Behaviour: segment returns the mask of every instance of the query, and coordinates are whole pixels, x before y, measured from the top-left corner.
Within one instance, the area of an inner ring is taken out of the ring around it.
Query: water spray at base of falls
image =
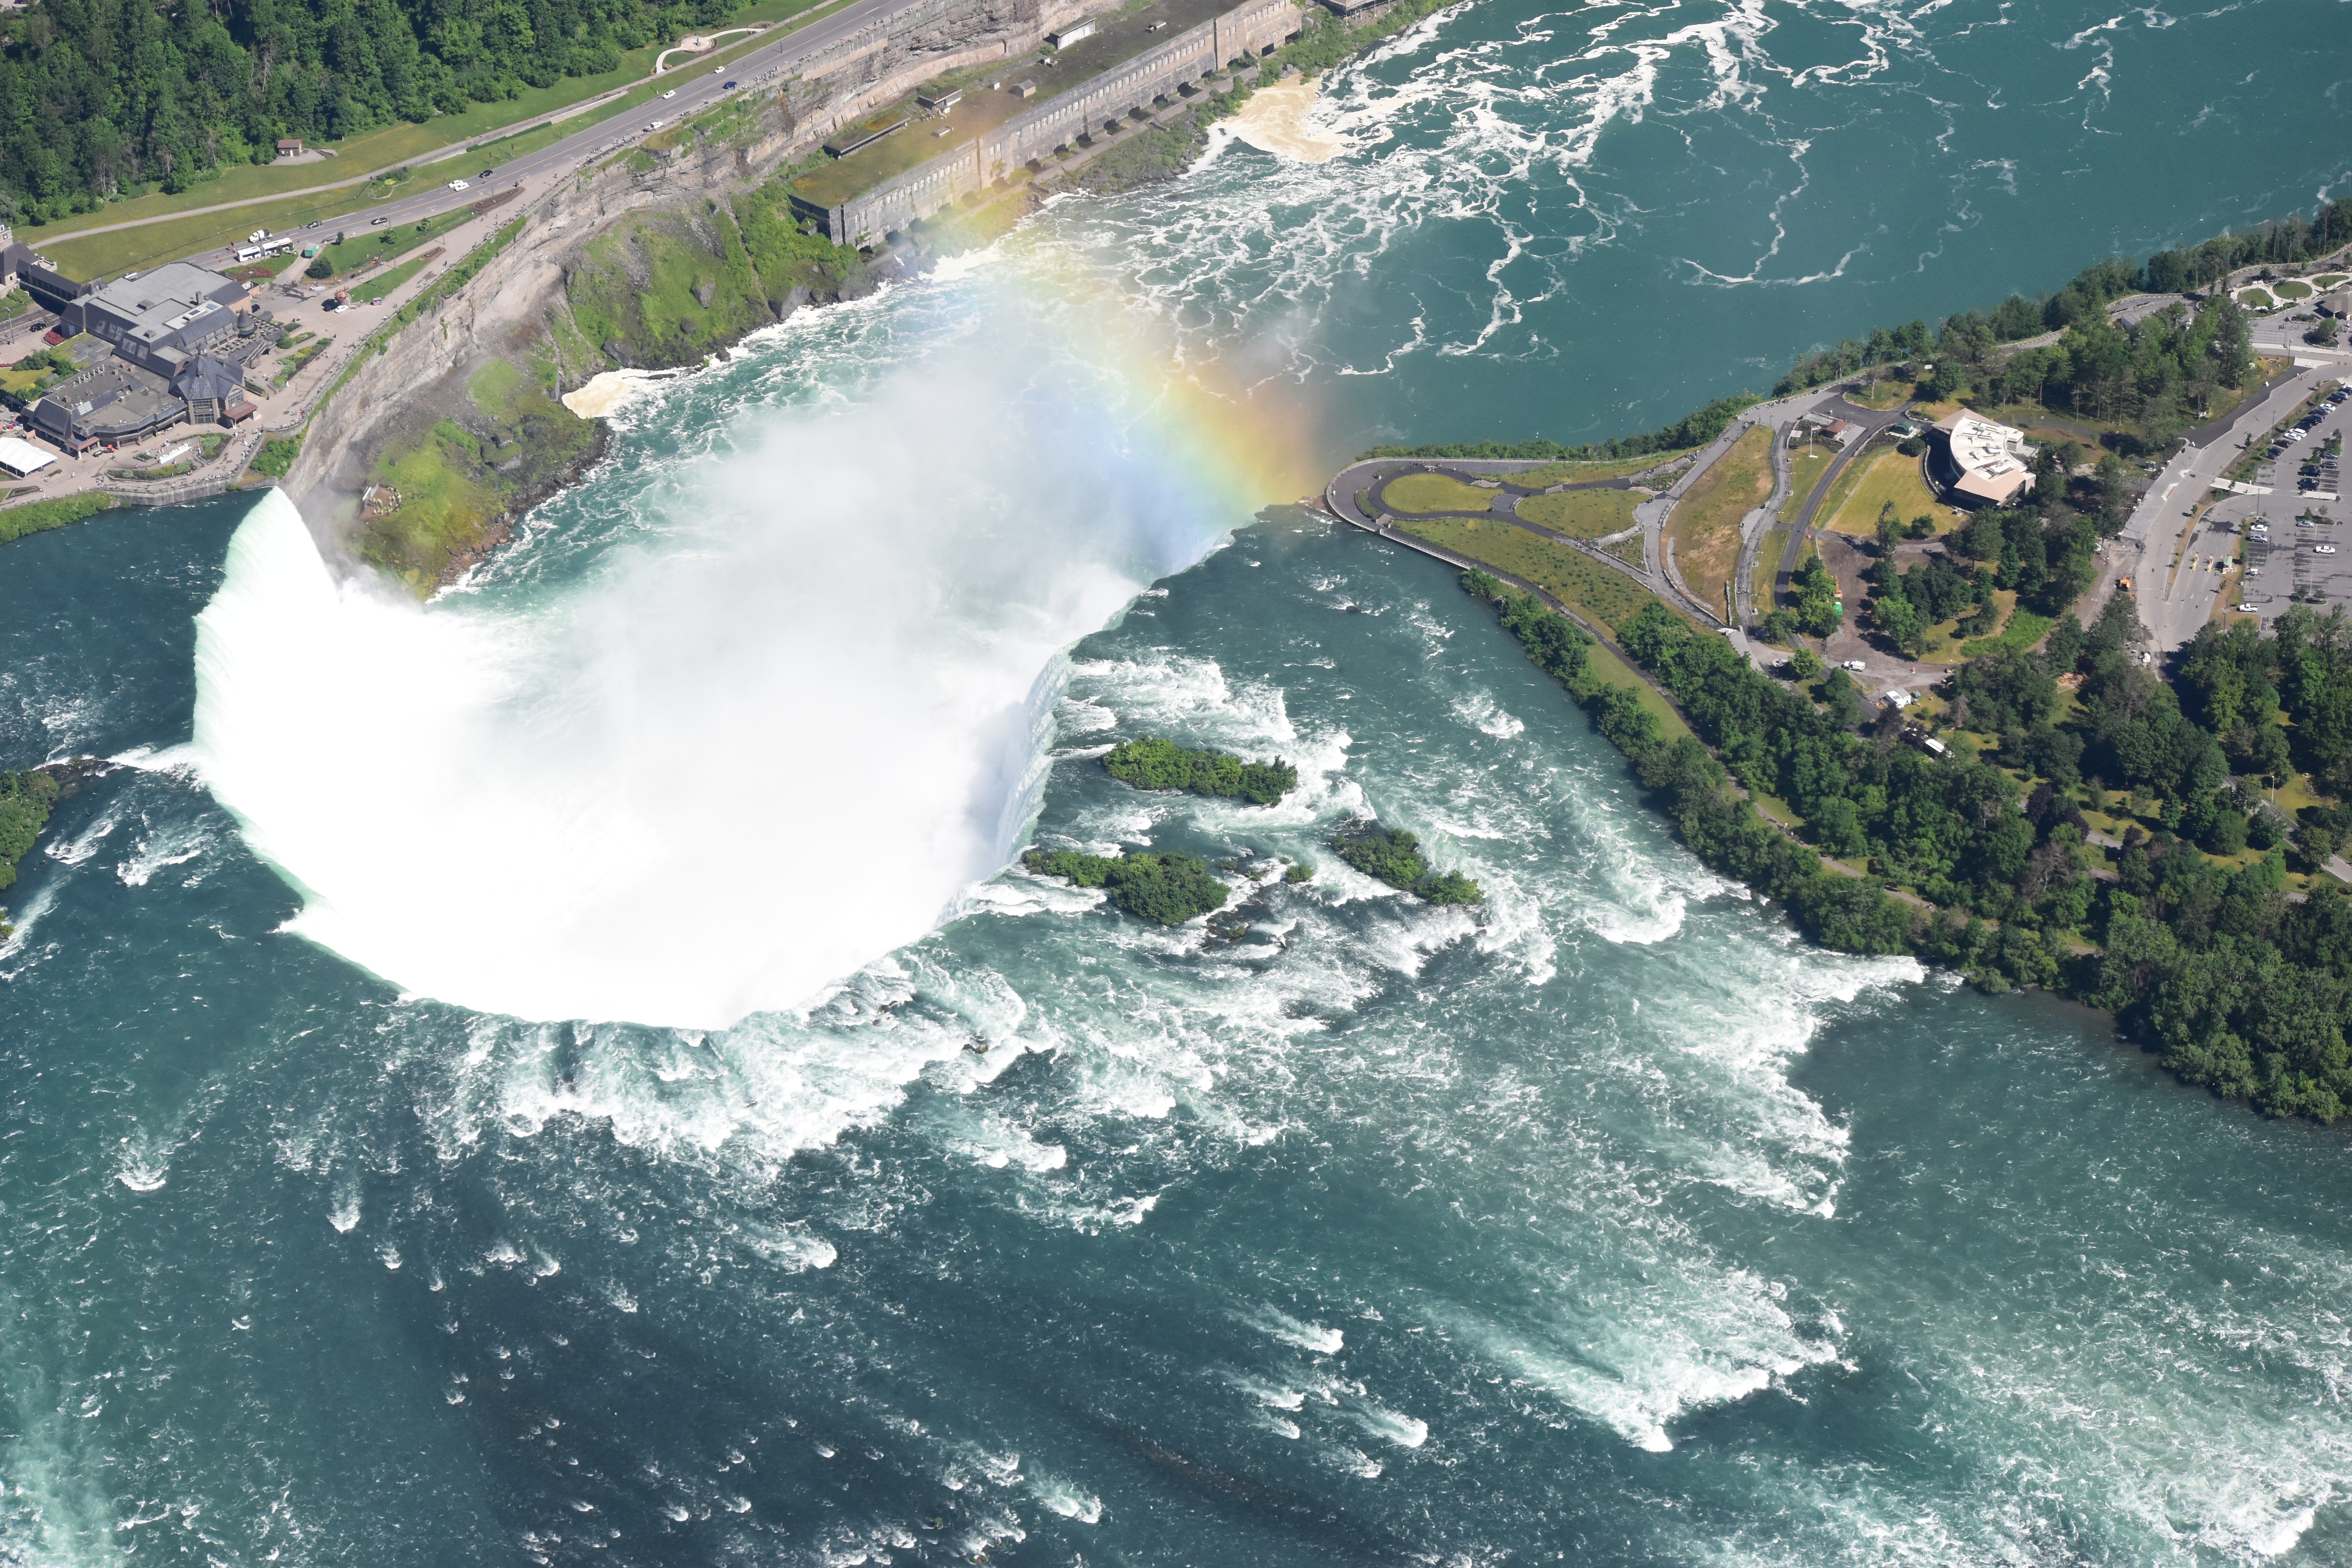
[[[1031,810],[1060,654],[1158,576],[1195,561],[1248,514],[1176,460],[1153,402],[1129,396],[1135,380],[988,303],[955,344],[815,402],[789,403],[838,342],[784,334],[656,402],[624,444],[639,448],[543,511],[531,545],[551,563],[419,607],[371,579],[337,580],[289,500],[267,495],[234,538],[223,587],[199,620],[195,752],[208,784],[305,902],[290,927],[404,989],[488,1012],[719,1027],[760,1010],[792,1007],[951,914],[965,889],[1001,868]],[[871,320],[831,329],[871,355],[879,329]]]

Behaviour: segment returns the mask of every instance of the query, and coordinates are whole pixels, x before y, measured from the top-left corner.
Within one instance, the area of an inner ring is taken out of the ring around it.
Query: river
[[[1227,141],[1171,187],[1058,204],[997,249],[851,307],[808,314],[623,410],[608,462],[533,515],[512,549],[425,609],[333,578],[278,497],[106,516],[0,552],[0,766],[92,752],[125,764],[67,799],[7,900],[20,931],[0,952],[3,1563],[2213,1563],[2352,1558],[2352,1182],[2339,1133],[2261,1120],[2171,1082],[2100,1018],[2034,995],[1986,999],[1911,963],[1824,955],[1680,850],[1616,754],[1442,569],[1290,504],[1375,440],[1600,436],[1658,425],[1846,332],[2055,287],[2079,267],[2309,204],[2345,173],[2334,16],[2276,3],[2191,16],[1980,4],[1518,7],[1489,0],[1445,13],[1329,81],[1310,124],[1346,150],[1308,164]],[[1002,869],[1023,844],[1178,848],[1231,861],[1245,935],[1140,927],[1078,890]],[[1114,739],[1155,733],[1297,763],[1302,787],[1273,809],[1131,793],[1092,761]],[[1488,890],[1482,914],[1410,902],[1337,865],[1323,838],[1362,814],[1409,826]]]

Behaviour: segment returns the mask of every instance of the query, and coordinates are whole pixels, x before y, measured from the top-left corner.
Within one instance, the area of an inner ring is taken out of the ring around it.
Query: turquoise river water
[[[1330,81],[1319,116],[1349,150],[1313,166],[1225,143],[1171,187],[1058,205],[987,256],[780,329],[621,413],[611,458],[487,568],[422,610],[334,574],[278,497],[106,516],[0,552],[0,766],[92,752],[125,764],[67,799],[8,899],[20,929],[0,954],[0,1563],[2108,1564],[2352,1562],[2352,1171],[2340,1133],[2265,1122],[2170,1082],[2100,1019],[2033,996],[1986,1000],[1909,963],[1827,956],[1681,852],[1608,747],[1442,571],[1288,503],[1376,439],[1603,435],[1657,424],[1845,332],[2056,286],[2081,265],[2310,204],[2347,175],[2345,7],[2291,0],[2179,14],[1964,0],[1534,8],[1489,0],[1448,11]],[[1225,859],[1247,934],[1147,929],[1005,865],[1025,843],[1177,847]],[[1296,761],[1302,788],[1265,810],[1127,792],[1091,759],[1142,732]],[[1413,904],[1328,863],[1329,827],[1368,811],[1412,826],[1489,890],[1484,918]],[[1328,863],[1304,888],[1269,878],[1281,854]]]

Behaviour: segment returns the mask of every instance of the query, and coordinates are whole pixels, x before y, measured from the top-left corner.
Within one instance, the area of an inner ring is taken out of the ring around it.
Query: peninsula
[[[2334,565],[2347,512],[2330,470],[2352,419],[2352,358],[2324,328],[2352,312],[2352,200],[2134,263],[2104,261],[2052,296],[1878,331],[1800,362],[1768,401],[1730,399],[1660,433],[1574,450],[1544,441],[1379,450],[1335,478],[1323,505],[1347,523],[1448,563],[1617,747],[1700,858],[1783,904],[1810,938],[1843,952],[1919,954],[1991,991],[2040,986],[2106,1010],[2179,1077],[2272,1113],[2333,1121],[2352,1111],[2352,874],[2337,852],[2352,828],[2352,572]],[[2315,456],[2292,488],[2282,473],[2302,442]]]

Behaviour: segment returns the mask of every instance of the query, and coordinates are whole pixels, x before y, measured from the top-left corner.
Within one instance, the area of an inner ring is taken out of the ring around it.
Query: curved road
[[[1390,528],[1390,514],[1377,510],[1389,482],[1400,477],[1431,471],[1467,483],[1547,466],[1539,460],[1449,459],[1439,462],[1410,458],[1381,458],[1360,461],[1343,469],[1328,484],[1324,499],[1327,510],[1354,526],[1461,564],[1461,558]],[[1633,565],[1585,540],[1574,538],[1517,516],[1517,499],[1543,491],[1506,482],[1497,491],[1498,504],[1485,512],[1455,511],[1412,514],[1430,517],[1492,517],[1577,551],[1589,559],[1624,574],[1652,593],[1675,599],[1710,620],[1717,620],[1663,574]],[[1561,487],[1571,489],[1634,488],[1622,479]],[[1369,516],[1355,501],[1360,493],[1372,502],[1378,515]]]

